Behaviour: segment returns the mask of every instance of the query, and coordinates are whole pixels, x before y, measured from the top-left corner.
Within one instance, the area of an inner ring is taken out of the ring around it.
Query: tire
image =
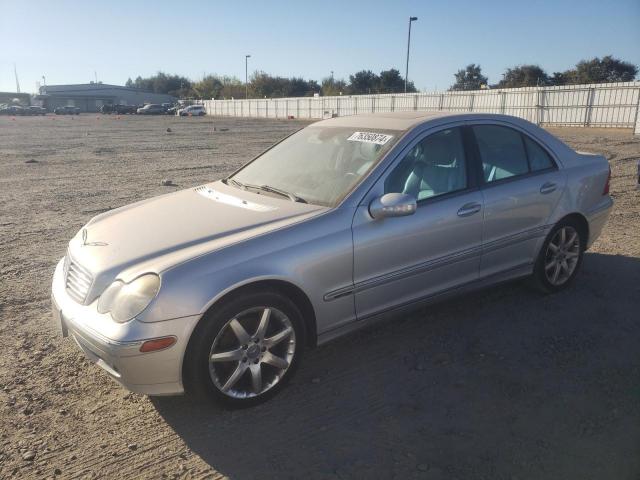
[[[303,354],[306,343],[305,325],[300,311],[292,301],[276,291],[251,292],[231,298],[217,306],[205,315],[191,336],[185,359],[183,370],[184,383],[187,394],[207,397],[223,406],[231,408],[245,408],[261,403],[271,398],[283,388],[295,372]],[[261,334],[261,325],[267,326]]]
[[[582,228],[576,221],[566,220],[557,224],[548,235],[543,244],[534,267],[533,280],[534,286],[544,293],[554,293],[564,290],[572,284],[581,266],[586,245],[586,239]]]

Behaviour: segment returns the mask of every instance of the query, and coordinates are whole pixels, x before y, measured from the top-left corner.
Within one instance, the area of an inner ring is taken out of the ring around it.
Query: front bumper
[[[124,324],[119,324],[111,319],[110,314],[101,314],[97,312],[97,300],[89,305],[81,305],[74,301],[66,292],[63,270],[63,259],[55,269],[52,286],[52,304],[54,321],[59,332],[64,336],[72,337],[91,362],[95,363],[126,388],[134,392],[151,395],[168,395],[184,393],[181,374],[183,358],[189,338],[199,319],[199,315],[148,323],[134,319]],[[138,350],[144,341],[165,336],[174,336],[178,339],[175,344],[166,349],[154,352],[142,353]]]

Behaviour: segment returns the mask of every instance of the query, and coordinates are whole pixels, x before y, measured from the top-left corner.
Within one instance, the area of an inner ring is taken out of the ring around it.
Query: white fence
[[[203,102],[209,115],[234,117],[318,119],[369,112],[418,111],[442,111],[499,113],[517,116],[541,125],[600,127],[635,128],[635,133],[640,134],[640,81],[631,82],[545,87],[532,87],[508,89],[404,94],[388,94],[236,100],[207,100]]]

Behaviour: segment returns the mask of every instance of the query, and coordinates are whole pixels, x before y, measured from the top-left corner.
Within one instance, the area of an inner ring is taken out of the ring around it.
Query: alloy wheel
[[[238,399],[254,397],[263,394],[279,383],[291,365],[296,349],[295,331],[289,318],[280,310],[270,307],[256,307],[241,312],[229,320],[215,337],[209,355],[209,372],[214,385],[221,392],[229,397]]]
[[[568,225],[559,229],[554,235],[548,244],[545,256],[544,269],[546,278],[552,286],[561,286],[569,280],[574,272],[578,264],[580,256],[580,237],[576,229]]]

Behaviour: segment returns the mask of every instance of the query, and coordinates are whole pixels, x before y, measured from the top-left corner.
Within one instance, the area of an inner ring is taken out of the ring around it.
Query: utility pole
[[[97,75],[97,72],[94,70],[95,85],[96,84],[98,83]]]
[[[245,55],[245,99],[248,99],[248,58],[252,57],[250,56],[252,55]]]
[[[406,64],[404,92],[407,93],[408,72],[409,64],[410,43],[411,33],[411,25],[413,21],[417,21],[419,17],[409,17],[408,36],[407,49]]]
[[[21,93],[20,91],[20,87],[18,79],[17,71],[15,62],[14,64],[14,74],[16,82],[16,91],[17,93]]]

